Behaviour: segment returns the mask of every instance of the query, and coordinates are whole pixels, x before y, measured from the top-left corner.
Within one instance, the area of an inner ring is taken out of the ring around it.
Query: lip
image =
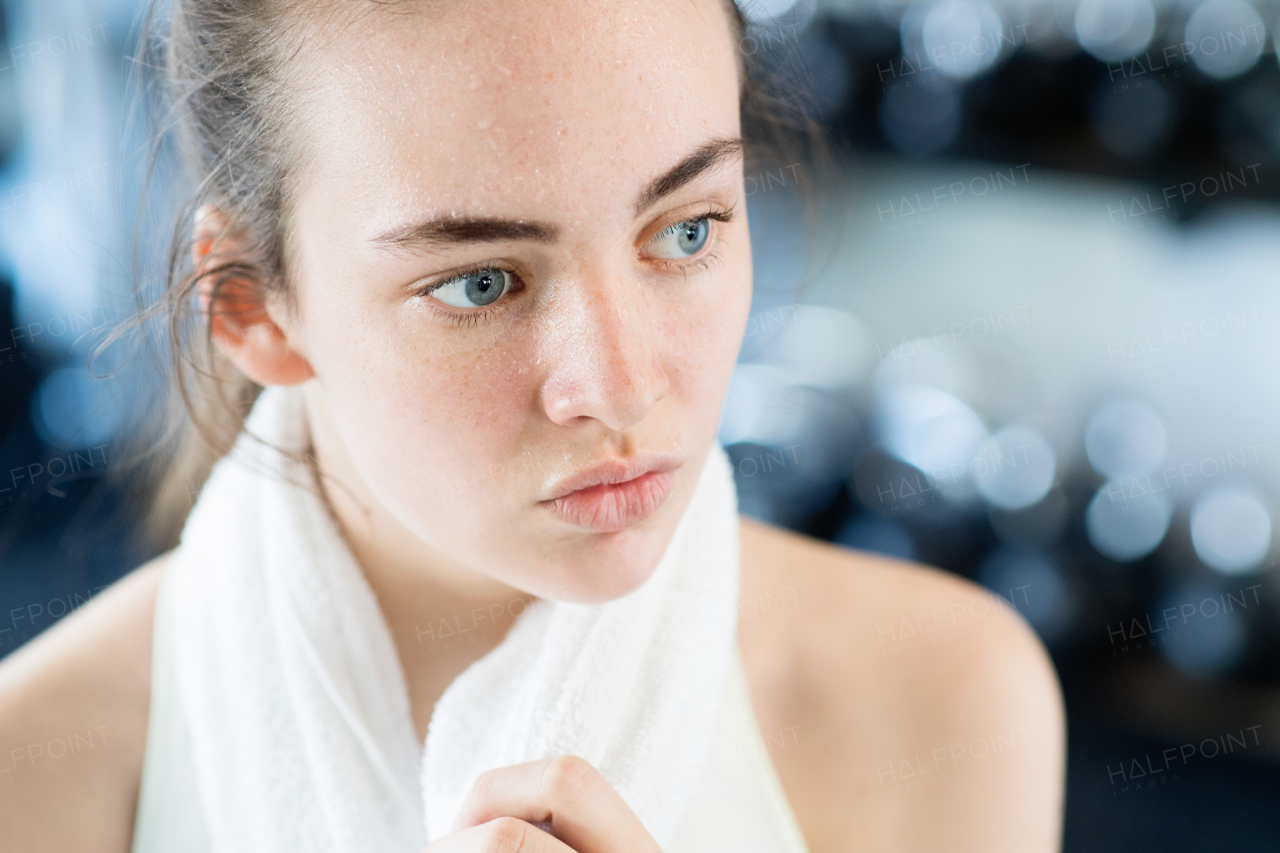
[[[634,525],[653,515],[667,499],[674,484],[674,471],[682,463],[675,455],[659,453],[641,453],[629,459],[611,458],[553,484],[540,503],[561,520],[572,525],[604,532],[621,530]]]

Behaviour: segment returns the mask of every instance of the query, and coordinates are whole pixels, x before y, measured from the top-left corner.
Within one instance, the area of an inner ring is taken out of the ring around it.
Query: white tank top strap
[[[131,853],[161,853],[165,851],[181,851],[185,853],[210,853],[209,839],[196,788],[190,741],[183,725],[173,674],[172,646],[173,642],[172,615],[165,579],[170,575],[162,573],[157,592],[154,615],[151,692],[144,758]],[[170,804],[162,811],[159,802]]]
[[[703,772],[703,782],[695,793],[680,829],[666,853],[704,853],[708,850],[733,850],[737,853],[811,853],[768,750],[753,707],[740,652],[735,641],[716,737]]]

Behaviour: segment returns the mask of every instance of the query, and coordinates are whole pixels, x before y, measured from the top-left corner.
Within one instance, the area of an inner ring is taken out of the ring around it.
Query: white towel
[[[739,575],[737,508],[730,464],[721,446],[713,444],[684,515],[651,578],[626,596],[596,605],[538,599],[520,615],[502,642],[458,676],[441,695],[430,722],[424,751],[417,742],[395,644],[371,588],[322,503],[311,491],[280,476],[304,482],[306,473],[249,437],[250,432],[279,447],[301,449],[307,439],[301,387],[264,390],[232,454],[218,463],[190,516],[165,581],[173,586],[173,637],[180,706],[194,741],[196,782],[214,853],[411,853],[447,834],[472,783],[482,771],[559,754],[580,755],[602,771],[664,849],[674,834],[706,760],[736,636]]]

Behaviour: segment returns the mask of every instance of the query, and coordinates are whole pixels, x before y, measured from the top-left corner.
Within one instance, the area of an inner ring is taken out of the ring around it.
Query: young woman
[[[737,516],[716,426],[751,304],[752,267],[744,195],[744,117],[750,92],[740,12],[722,0],[423,2],[174,0],[166,45],[173,114],[197,188],[167,305],[176,311],[197,298],[218,351],[190,407],[220,457],[173,551],[138,569],[0,665],[0,817],[5,849],[32,851],[226,850],[645,851],[1058,850],[1063,795],[1064,723],[1053,667],[1026,624],[977,587],[930,569],[842,550]],[[170,477],[170,509],[209,473],[198,465]],[[175,339],[188,363],[201,344],[175,323]]]

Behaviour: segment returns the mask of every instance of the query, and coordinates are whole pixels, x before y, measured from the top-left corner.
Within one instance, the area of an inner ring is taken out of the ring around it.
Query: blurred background
[[[1067,694],[1070,744],[1065,850],[1276,850],[1280,841],[1280,623],[1275,522],[1280,494],[1280,306],[1274,281],[1280,269],[1280,0],[960,0],[801,2],[743,3],[754,23],[743,50],[777,66],[842,148],[840,191],[824,198],[830,230],[816,275],[802,224],[797,162],[746,176],[756,268],[755,304],[721,424],[745,513],[842,544],[933,564],[982,583],[1033,624],[1055,658]],[[152,554],[132,538],[124,480],[110,475],[130,409],[148,380],[147,366],[107,353],[90,375],[85,358],[100,337],[128,316],[133,205],[146,141],[128,121],[126,48],[139,4],[130,0],[5,0],[0,44],[0,656],[17,648]],[[904,623],[866,629],[885,654],[908,655],[927,640]]]

